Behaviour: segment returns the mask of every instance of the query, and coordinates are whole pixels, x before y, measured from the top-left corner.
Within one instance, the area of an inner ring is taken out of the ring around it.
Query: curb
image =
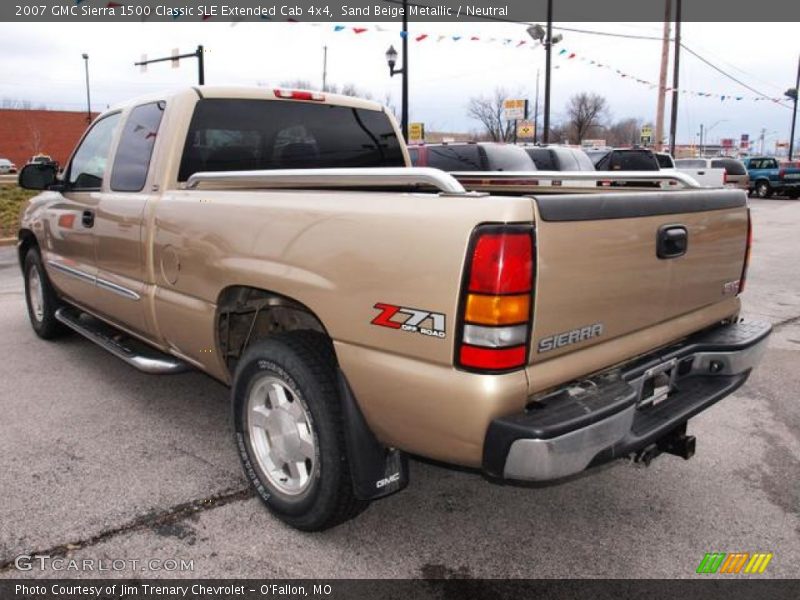
[[[10,238],[0,238],[0,247],[7,246],[11,246],[16,245],[17,241],[17,238],[13,237],[8,237]]]

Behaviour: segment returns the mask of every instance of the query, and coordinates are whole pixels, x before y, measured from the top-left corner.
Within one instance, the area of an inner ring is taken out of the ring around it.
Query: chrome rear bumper
[[[484,447],[484,471],[493,476],[513,480],[541,481],[557,479],[578,473],[589,467],[640,451],[685,425],[687,420],[733,392],[743,384],[764,353],[772,327],[767,322],[728,324],[697,335],[621,368],[584,382],[577,382],[530,405],[523,413],[497,419],[489,426]]]

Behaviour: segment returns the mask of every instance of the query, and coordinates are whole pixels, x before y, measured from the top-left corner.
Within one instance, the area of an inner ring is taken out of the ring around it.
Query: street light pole
[[[83,52],[82,57],[85,63],[85,78],[86,84],[87,106],[87,122],[91,122],[91,108],[90,91],[89,78],[88,63],[89,55]]]
[[[548,0],[547,9],[547,22],[545,48],[546,54],[544,104],[543,129],[543,144],[549,143],[550,118],[550,101],[551,79],[551,61],[552,39],[552,22],[553,0]]]
[[[392,44],[385,54],[391,78],[397,74],[402,74],[402,94],[401,125],[402,135],[407,143],[409,136],[408,85],[408,28],[407,24],[408,4],[408,0],[403,0],[402,42],[403,62],[402,68],[395,68],[397,60],[397,53]]]
[[[798,101],[798,95],[800,92],[800,57],[798,57],[798,68],[796,82],[793,92],[793,109],[791,131],[789,143],[789,153],[788,160],[792,161],[793,157],[797,111]]]
[[[402,42],[403,65],[402,72],[402,98],[401,121],[402,133],[406,143],[409,138],[409,133],[408,129],[409,121],[408,98],[408,71],[409,67],[408,60],[408,0],[403,0],[403,18],[402,25],[403,29]]]

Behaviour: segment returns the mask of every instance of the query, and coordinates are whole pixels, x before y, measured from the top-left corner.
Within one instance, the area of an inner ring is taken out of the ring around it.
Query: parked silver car
[[[4,158],[0,158],[0,175],[7,174],[13,174],[17,173],[17,168],[15,164],[8,159]]]

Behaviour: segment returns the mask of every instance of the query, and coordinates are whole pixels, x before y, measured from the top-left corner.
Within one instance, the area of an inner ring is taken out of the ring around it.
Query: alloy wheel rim
[[[310,485],[318,468],[316,441],[308,409],[298,395],[281,380],[273,376],[264,375],[251,386],[248,398],[247,418],[249,435],[257,464],[268,480],[278,491],[291,496],[302,494]]]
[[[37,322],[42,322],[44,315],[44,298],[42,282],[37,267],[32,267],[29,272],[28,277],[28,291],[29,299],[33,315]]]

